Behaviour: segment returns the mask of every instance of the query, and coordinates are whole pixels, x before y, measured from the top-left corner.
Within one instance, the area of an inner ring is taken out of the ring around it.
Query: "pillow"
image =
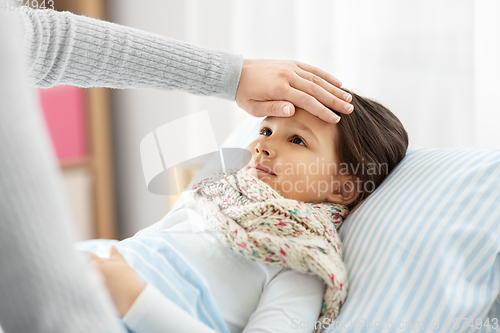
[[[249,162],[251,158],[251,153],[244,149],[258,137],[260,125],[264,117],[257,118],[249,115],[247,115],[245,119],[232,131],[219,148],[223,155],[224,167],[228,170],[239,170]],[[193,185],[212,175],[212,172],[220,172],[223,168],[221,160],[221,156],[219,152],[213,152],[197,158],[195,164],[203,165],[200,171],[191,179],[189,184],[184,189],[181,194],[182,195],[191,189]],[[176,210],[180,205],[182,200],[177,200],[170,210]],[[219,179],[217,178],[211,178],[212,181]]]
[[[409,149],[405,158],[366,201],[350,214],[339,230],[343,243],[343,257],[347,265],[350,283],[348,298],[328,332],[343,332],[362,331],[384,328],[388,331],[400,331],[406,329],[419,331],[440,330],[472,331],[474,325],[482,331],[497,331],[500,312],[500,149],[449,148],[433,149]],[[258,135],[258,129],[262,119],[248,116],[223,143],[222,147],[246,148]]]
[[[247,115],[245,119],[237,126],[225,140],[220,147],[242,148],[244,149],[259,136],[259,130],[261,122],[263,121],[265,117],[261,117],[257,118],[250,115]]]
[[[454,328],[458,331],[474,331],[472,325],[487,331],[497,331],[500,314],[500,149],[444,148],[415,150],[408,152],[405,158],[373,194],[346,219],[339,231],[343,241],[344,259],[347,266],[350,281],[348,298],[330,332],[343,332],[353,328],[370,329],[384,326],[395,331],[407,328],[431,330],[435,327],[447,329]]]

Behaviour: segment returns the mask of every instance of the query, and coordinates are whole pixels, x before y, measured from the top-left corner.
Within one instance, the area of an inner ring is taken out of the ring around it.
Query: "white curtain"
[[[340,78],[346,87],[386,104],[402,121],[410,134],[410,143],[414,148],[457,146],[500,148],[498,93],[500,89],[500,0],[438,0],[215,0],[108,0],[108,9],[111,19],[115,22],[209,47],[220,48],[242,54],[248,58],[270,58],[297,59],[324,69]],[[208,109],[219,145],[247,114],[228,101],[191,96],[183,93],[148,90],[113,90],[114,108],[114,132],[118,214],[123,237],[128,236],[162,218],[168,209],[166,198],[149,193],[144,183],[139,148],[142,138],[156,128],[183,115]]]
[[[328,71],[343,81],[345,87],[383,103],[399,117],[409,132],[411,146],[416,148],[457,146],[474,147],[500,147],[499,123],[500,115],[498,102],[500,70],[500,1],[478,1],[338,0],[187,0],[185,6],[187,40],[198,44],[226,49],[243,55],[247,58],[280,58],[304,61]],[[220,125],[221,136],[243,119],[244,114],[228,103],[193,97],[188,104],[193,113],[209,106],[220,113],[215,115],[230,121],[229,127]]]

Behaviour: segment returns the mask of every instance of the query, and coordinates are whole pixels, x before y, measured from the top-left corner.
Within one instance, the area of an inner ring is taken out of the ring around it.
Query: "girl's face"
[[[334,195],[342,184],[343,177],[341,176],[337,158],[334,149],[334,144],[337,137],[337,125],[328,123],[300,108],[296,108],[295,114],[291,117],[267,117],[262,121],[258,138],[246,148],[252,153],[252,160],[241,170],[252,174],[268,184],[285,198],[308,202],[322,202],[329,201],[341,203],[338,195]],[[259,170],[259,168],[267,170],[268,172]]]

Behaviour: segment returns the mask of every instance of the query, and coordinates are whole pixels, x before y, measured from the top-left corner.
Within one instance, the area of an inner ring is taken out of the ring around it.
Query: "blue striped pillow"
[[[471,325],[483,326],[478,331],[496,331],[499,325],[500,309],[500,149],[443,148],[418,150],[409,149],[406,157],[372,195],[348,217],[339,231],[343,240],[344,257],[349,273],[349,297],[328,332],[362,332],[385,327],[387,331],[413,330],[418,331],[449,331],[455,327],[457,332],[473,331]],[[263,118],[248,117],[228,138],[222,146],[244,148],[258,136],[258,128]]]
[[[332,328],[331,332],[352,331],[355,322],[358,328],[370,329],[378,322],[395,331],[410,327],[429,330],[430,325],[439,325],[440,329],[457,328],[464,332],[473,331],[464,318],[479,326],[486,324],[482,329],[496,331],[500,314],[500,149],[444,148],[440,149],[426,149],[409,152],[405,158],[373,194],[347,218],[340,230],[344,248],[344,257],[349,273],[349,295],[335,324],[346,328]]]

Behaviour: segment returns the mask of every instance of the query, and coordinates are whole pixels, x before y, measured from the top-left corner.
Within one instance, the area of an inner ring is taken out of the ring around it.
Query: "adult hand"
[[[127,264],[123,256],[118,251],[115,246],[112,246],[110,252],[110,258],[108,259],[102,258],[90,252],[84,251],[90,254],[92,258],[92,263],[102,274],[105,280],[106,286],[115,305],[121,317],[125,315],[146,285],[141,281],[131,266]]]
[[[253,60],[245,59],[236,96],[236,103],[244,110],[255,117],[274,116],[292,116],[295,111],[294,105],[303,109],[329,123],[337,123],[341,119],[327,107],[342,113],[350,113],[355,108],[349,103],[353,97],[341,89],[342,83],[333,76],[318,68],[296,61],[264,60]]]

